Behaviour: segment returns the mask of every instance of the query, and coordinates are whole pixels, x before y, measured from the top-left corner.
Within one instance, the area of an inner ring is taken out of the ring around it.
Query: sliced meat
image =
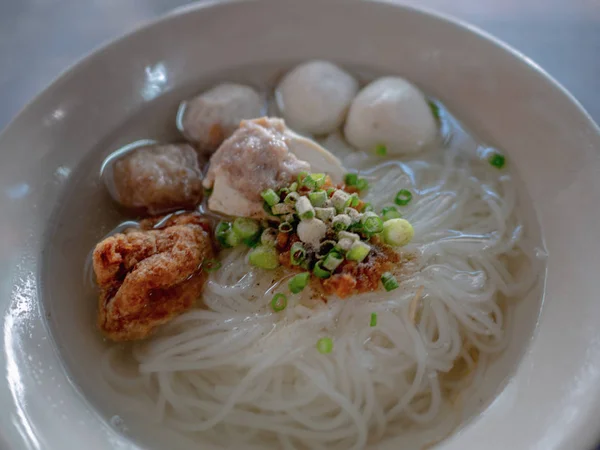
[[[203,261],[213,256],[213,249],[205,221],[198,214],[180,214],[167,218],[163,223],[165,228],[152,228],[156,223],[142,221],[140,229],[129,229],[124,232],[108,237],[96,246],[93,256],[93,264],[97,282],[100,288],[98,326],[107,337],[115,341],[141,340],[151,334],[158,326],[167,322],[190,308],[200,296],[206,277],[201,269]]]
[[[205,188],[214,188],[208,203],[210,210],[234,216],[259,218],[266,215],[263,208],[263,202],[260,193],[269,188],[276,189],[288,185],[303,171],[310,171],[310,164],[300,160],[289,151],[287,129],[283,120],[272,118],[261,118],[259,119],[242,121],[237,131],[221,145],[210,161],[210,167],[204,183]]]
[[[142,209],[153,215],[179,209],[192,208],[201,202],[203,193],[202,182],[202,176],[196,152],[192,147],[186,144],[172,144],[162,145],[156,144],[139,147],[115,160],[105,177],[107,187],[117,202],[128,208]]]
[[[247,86],[230,83],[222,83],[192,99],[182,103],[178,116],[178,126],[187,139],[193,142],[205,153],[213,153],[225,139],[229,137],[237,128],[242,120],[256,118],[261,115],[262,102],[258,93],[253,89]]]

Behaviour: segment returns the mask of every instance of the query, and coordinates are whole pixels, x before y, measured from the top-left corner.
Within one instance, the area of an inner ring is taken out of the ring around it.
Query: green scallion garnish
[[[359,262],[364,260],[372,248],[367,244],[361,241],[354,241],[350,249],[347,253],[346,257],[347,259]]]
[[[290,233],[292,230],[293,232],[293,226],[291,223],[287,222],[283,222],[279,225],[278,229],[280,232],[285,233]]]
[[[375,151],[376,155],[381,156],[386,156],[387,154],[387,148],[384,144],[380,144],[375,147]]]
[[[302,180],[301,185],[311,190],[315,190],[323,186],[325,182],[326,176],[324,173],[316,173],[308,175]]]
[[[359,177],[358,176],[356,173],[347,173],[345,176],[345,184],[348,186],[356,186],[356,185],[358,182]]]
[[[295,207],[299,217],[303,220],[306,220],[314,218],[315,214],[314,208],[307,197],[299,197],[295,205]]]
[[[375,327],[377,324],[377,313],[371,313],[370,320],[370,327]]]
[[[402,216],[395,207],[391,206],[389,207],[384,207],[381,214],[384,221],[385,221],[396,218],[401,218]]]
[[[336,231],[343,231],[347,229],[352,224],[352,220],[349,215],[343,214],[339,214],[333,218],[332,223],[333,229]]]
[[[344,260],[344,258],[339,252],[335,251],[331,251],[325,258],[322,263],[322,267],[327,270],[331,272],[335,271]]]
[[[371,203],[367,202],[365,203],[364,203],[362,207],[361,212],[370,212],[374,210],[374,209]]]
[[[279,265],[279,256],[277,252],[274,247],[266,245],[259,245],[250,251],[249,256],[249,260],[250,264],[256,267],[269,270],[276,269]]]
[[[216,238],[220,245],[224,248],[230,248],[235,247],[241,243],[241,237],[235,233],[232,228],[232,224],[229,222],[220,221],[215,230],[215,234]]]
[[[291,247],[290,252],[290,261],[292,265],[301,265],[306,258],[306,250],[303,245],[303,244],[299,242],[295,242]]]
[[[284,310],[287,306],[287,298],[284,294],[280,293],[276,293],[278,294],[275,294],[271,302],[271,307],[274,312],[279,312]]]
[[[490,156],[488,160],[491,166],[495,167],[499,169],[500,169],[504,167],[506,161],[504,156],[498,153],[494,153],[494,154]]]
[[[390,291],[395,289],[399,287],[399,285],[394,275],[389,272],[385,272],[381,277],[381,280],[384,287],[386,291]]]
[[[205,272],[210,273],[216,271],[222,267],[221,262],[215,259],[207,259],[209,260],[205,260],[202,264],[202,268]]]
[[[309,272],[302,272],[292,277],[288,283],[288,287],[293,294],[296,294],[302,291],[307,285],[309,280],[310,274]]]
[[[234,220],[232,227],[233,231],[242,239],[250,239],[254,237],[260,233],[260,227],[258,223],[254,220],[247,218],[243,218],[239,217]]]
[[[439,121],[440,117],[440,109],[438,105],[434,102],[430,100],[429,99],[428,104],[434,118]]]
[[[411,224],[407,220],[400,218],[395,218],[384,222],[382,236],[385,243],[391,246],[403,246],[409,243],[414,236],[414,230]]]
[[[270,207],[280,202],[280,198],[277,194],[273,189],[265,189],[261,194],[261,196]]]
[[[363,214],[361,221],[363,226],[363,230],[367,233],[372,234],[376,233],[380,233],[383,229],[384,222],[376,213],[372,212],[368,212]]]
[[[356,183],[356,187],[359,191],[363,191],[367,189],[368,189],[369,185],[367,180],[364,178],[359,178],[357,184]]]
[[[308,195],[309,200],[311,204],[315,207],[322,207],[326,202],[328,198],[327,194],[325,191],[321,190],[320,191],[310,192]]]
[[[286,195],[286,196],[284,199],[284,203],[287,204],[294,205],[299,198],[300,196],[298,193],[293,191]]]
[[[396,195],[395,199],[394,200],[395,203],[400,206],[404,206],[408,204],[412,199],[412,194],[409,190],[405,189],[401,189]]]
[[[322,338],[317,341],[317,345],[316,346],[318,351],[322,354],[326,354],[331,353],[331,352],[333,348],[333,342],[331,338],[325,337],[327,338]]]
[[[329,278],[331,275],[330,271],[326,270],[322,265],[322,261],[318,261],[315,265],[313,269],[313,273],[319,278],[324,279]]]

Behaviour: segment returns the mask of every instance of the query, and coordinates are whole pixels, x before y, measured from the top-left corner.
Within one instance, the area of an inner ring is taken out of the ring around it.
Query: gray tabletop
[[[0,0],[0,116],[0,130],[29,101],[66,68],[96,47],[174,8],[191,2],[185,0]],[[406,2],[437,10],[469,22],[497,36],[524,53],[544,68],[576,96],[596,121],[600,123],[600,0],[410,0]]]

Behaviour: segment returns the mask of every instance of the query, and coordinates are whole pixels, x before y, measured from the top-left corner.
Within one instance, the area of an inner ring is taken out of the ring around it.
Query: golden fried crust
[[[124,232],[111,236],[97,244],[93,257],[93,265],[100,291],[98,325],[107,337],[116,341],[143,339],[153,332],[157,326],[167,322],[191,307],[201,293],[206,277],[201,269],[202,261],[213,256],[213,250],[209,235],[204,228],[205,224],[197,214],[180,214],[165,220],[164,228],[150,229],[153,225],[142,221],[140,229],[129,229]]]

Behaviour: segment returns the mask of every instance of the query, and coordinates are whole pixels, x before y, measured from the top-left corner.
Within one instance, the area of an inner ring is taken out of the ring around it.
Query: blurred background
[[[173,9],[192,3],[185,0],[0,0],[0,130],[29,101],[65,69],[95,48]],[[403,2],[449,14],[470,23],[498,37],[522,52],[546,70],[574,94],[596,121],[600,123],[600,0],[407,0]]]

